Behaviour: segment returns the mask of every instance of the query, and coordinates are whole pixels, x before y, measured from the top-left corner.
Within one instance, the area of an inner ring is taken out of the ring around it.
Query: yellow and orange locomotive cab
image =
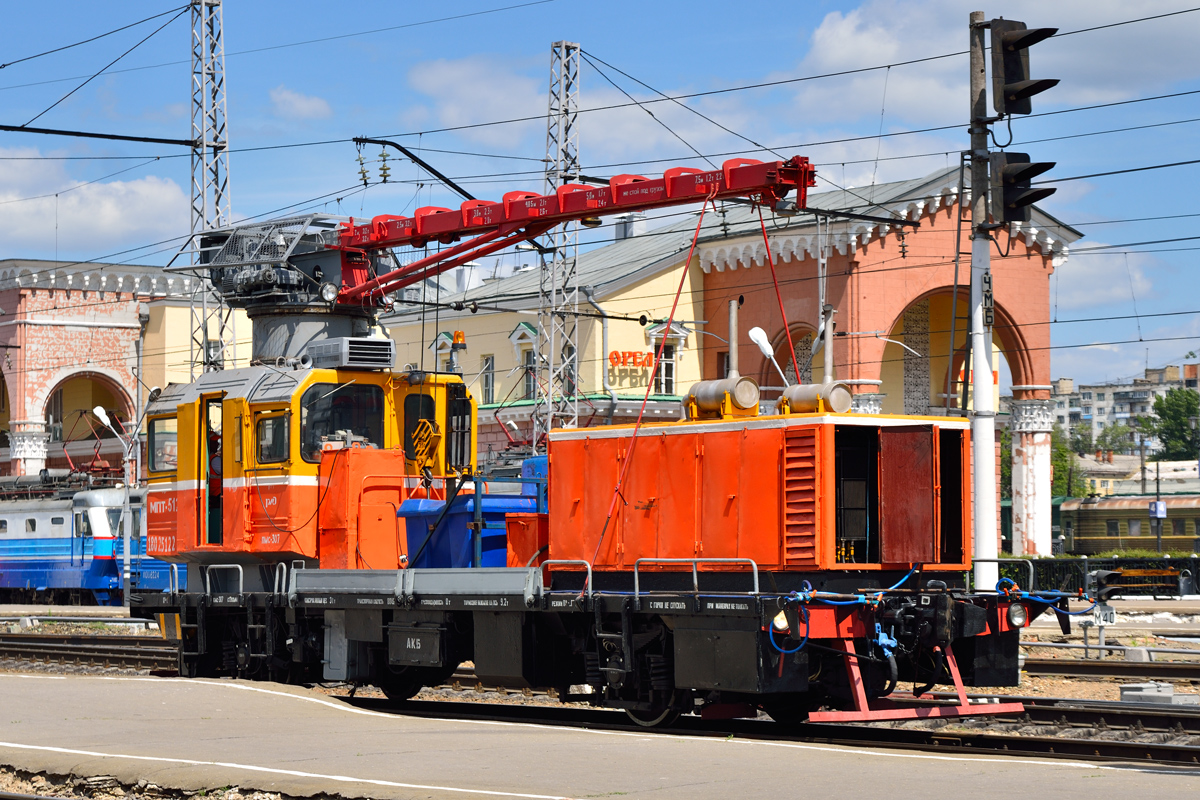
[[[195,564],[269,564],[298,560],[327,567],[396,568],[404,565],[406,544],[396,517],[400,503],[410,497],[443,498],[447,479],[454,480],[469,470],[475,450],[475,404],[458,374],[314,368],[306,360],[296,359],[291,367],[256,366],[205,373],[193,383],[169,386],[148,410],[148,552],[156,557]]]

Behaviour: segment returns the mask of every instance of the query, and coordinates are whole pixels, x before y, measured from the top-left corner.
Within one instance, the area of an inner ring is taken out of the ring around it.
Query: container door
[[[702,487],[699,501],[702,517],[699,556],[705,558],[729,558],[738,556],[739,474],[741,467],[741,447],[742,435],[740,431],[713,432],[703,438],[702,453]]]
[[[881,562],[887,564],[933,563],[936,557],[937,523],[936,470],[937,434],[932,426],[880,427],[880,491]]]

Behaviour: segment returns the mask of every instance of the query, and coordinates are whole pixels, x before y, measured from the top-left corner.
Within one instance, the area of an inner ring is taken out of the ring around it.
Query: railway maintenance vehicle
[[[787,204],[802,212],[816,172],[806,158],[770,162],[735,159],[712,171],[675,167],[657,179],[622,174],[604,185],[565,184],[549,195],[512,191],[497,202],[469,200],[456,209],[423,207],[410,216],[378,216],[365,223],[313,214],[205,232],[202,265],[229,305],[245,309],[253,324],[253,365],[206,373],[191,383],[170,385],[147,410],[148,553],[187,571],[186,590],[133,596],[134,614],[178,614],[181,674],[295,682],[371,683],[400,701],[447,679],[466,661],[484,685],[555,690],[559,697],[624,710],[640,724],[660,724],[681,713],[825,720],[890,719],[1020,711],[1020,703],[969,705],[964,687],[1017,685],[1019,629],[1049,608],[1066,620],[1067,598],[1057,593],[1030,595],[1010,586],[968,592],[963,575],[971,566],[970,436],[964,418],[849,414],[845,385],[791,386],[774,415],[760,414],[758,385],[736,373],[691,387],[685,422],[552,430],[545,456],[525,464],[521,494],[504,494],[476,469],[476,402],[458,373],[396,368],[394,342],[377,331],[391,292],[569,223],[606,215],[736,199],[773,211]],[[913,706],[895,702],[900,681],[921,695],[937,684],[956,687],[956,702]],[[400,265],[391,248],[437,246],[415,261]]]

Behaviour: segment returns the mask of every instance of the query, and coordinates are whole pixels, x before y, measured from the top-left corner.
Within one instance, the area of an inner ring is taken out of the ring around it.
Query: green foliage
[[[1085,455],[1094,452],[1096,448],[1094,444],[1091,430],[1089,426],[1079,425],[1074,430],[1071,437],[1071,448],[1077,455]]]
[[[1012,495],[1012,434],[1010,429],[1006,427],[1001,431],[1000,480],[1001,495],[1002,499],[1011,499]]]
[[[1060,426],[1055,423],[1051,433],[1051,459],[1053,475],[1052,495],[1077,497],[1086,494],[1085,483],[1076,462],[1075,453],[1067,436]]]
[[[1157,418],[1152,423],[1151,429],[1162,444],[1162,449],[1155,460],[1191,460],[1197,458],[1197,434],[1190,427],[1189,418],[1200,414],[1200,397],[1195,390],[1186,388],[1172,388],[1163,396],[1156,398],[1154,404],[1154,412]]]
[[[1108,426],[1100,432],[1095,441],[1095,449],[1107,451],[1111,449],[1114,453],[1127,454],[1136,452],[1137,446],[1132,429],[1123,423],[1118,422]]]
[[[1075,459],[1075,454],[1066,433],[1056,424],[1051,430],[1051,462],[1053,474],[1052,496],[1083,496],[1086,492],[1085,483]],[[1006,428],[1000,433],[1001,451],[1000,476],[1001,498],[1012,499],[1012,461],[1013,433]]]

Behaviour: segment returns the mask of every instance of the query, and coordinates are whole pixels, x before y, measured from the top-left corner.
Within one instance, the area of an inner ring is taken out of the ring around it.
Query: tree
[[[1067,436],[1060,426],[1055,423],[1051,433],[1051,458],[1053,477],[1052,496],[1062,496],[1079,497],[1086,493],[1085,483],[1076,460],[1075,453]]]
[[[1052,496],[1082,496],[1087,490],[1068,437],[1056,423],[1051,432]],[[1000,474],[1001,496],[1005,499],[1012,499],[1012,459],[1013,433],[1007,428],[1001,432],[1001,457]]]
[[[1085,455],[1094,452],[1095,448],[1090,427],[1082,425],[1078,425],[1073,431],[1071,437],[1071,448],[1077,455]]]
[[[1011,499],[1012,495],[1012,431],[1006,426],[1001,432],[1000,440],[1001,444],[1000,467],[1000,487],[1002,499]]]
[[[1157,419],[1153,420],[1150,429],[1159,440],[1162,446],[1160,453],[1156,456],[1156,460],[1195,460],[1197,456],[1197,433],[1191,429],[1188,418],[1200,415],[1200,397],[1195,390],[1184,388],[1171,388],[1165,395],[1156,398],[1154,404],[1154,412]]]
[[[1132,451],[1136,447],[1132,434],[1132,429],[1123,423],[1117,422],[1108,426],[1100,432],[1095,441],[1095,449],[1106,451],[1110,450],[1116,453],[1126,454]]]

